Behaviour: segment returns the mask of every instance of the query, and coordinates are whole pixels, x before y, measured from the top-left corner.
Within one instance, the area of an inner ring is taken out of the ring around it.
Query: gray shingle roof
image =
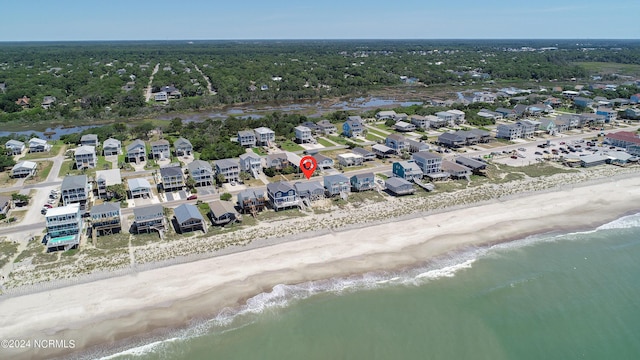
[[[93,206],[90,212],[91,216],[93,216],[99,214],[107,213],[111,212],[118,211],[120,210],[120,206],[119,203],[111,202],[106,202],[104,203],[99,205]]]
[[[267,184],[267,189],[269,193],[275,193],[279,191],[283,192],[287,192],[295,188],[290,183],[283,181],[278,181],[280,182],[271,183]]]
[[[160,168],[160,173],[162,177],[182,176],[183,175],[182,170],[179,166],[170,166],[166,167]]]
[[[346,182],[348,183],[349,182],[349,178],[346,176],[342,174],[336,174],[332,175],[329,175],[324,177],[325,181],[328,181],[329,183]]]
[[[61,187],[61,190],[65,190],[81,188],[86,188],[88,180],[86,175],[78,175],[74,176],[66,176],[63,180]]]
[[[128,152],[137,147],[137,146],[141,146],[144,150],[145,149],[145,145],[144,141],[140,140],[141,139],[136,139],[130,144],[126,147],[126,151]]]
[[[133,211],[134,211],[134,216],[136,219],[141,218],[146,218],[150,216],[155,215],[164,214],[164,210],[162,206],[163,205],[156,204],[152,205],[143,207],[135,207]]]
[[[182,204],[174,209],[174,214],[177,221],[181,224],[191,219],[196,219],[204,221],[202,214],[198,210],[197,206],[190,204]]]
[[[218,200],[215,200],[211,202],[210,201],[209,205],[211,212],[215,218],[219,218],[223,216],[224,214],[229,213],[235,214],[237,213],[234,207],[230,202]]]

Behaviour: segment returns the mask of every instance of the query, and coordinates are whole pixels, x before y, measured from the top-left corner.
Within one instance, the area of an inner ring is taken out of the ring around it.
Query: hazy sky
[[[1,7],[3,16],[0,22],[0,41],[103,40],[290,39],[399,39],[478,38],[611,38],[640,39],[640,0],[601,1],[585,0],[543,0],[531,1],[509,0],[394,0],[350,1],[346,0],[294,1],[236,0],[232,1],[208,0],[114,0],[108,1],[78,0],[33,0],[27,4],[17,1],[3,1]]]

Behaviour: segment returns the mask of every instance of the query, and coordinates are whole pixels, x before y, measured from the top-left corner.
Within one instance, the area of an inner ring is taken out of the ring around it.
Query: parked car
[[[558,143],[561,145],[565,145],[566,143],[564,141],[562,142]]]
[[[518,148],[519,151],[524,151],[522,152],[526,151],[526,149],[521,147],[522,148]]]
[[[45,204],[44,203],[43,207],[48,209],[53,208],[53,205],[51,204],[47,204],[49,203]]]
[[[189,196],[188,195],[187,200],[194,200],[198,198],[197,195],[198,194],[193,194]]]
[[[542,153],[538,151],[537,151],[533,154],[538,155],[542,155]]]
[[[514,159],[518,159],[518,156],[514,155],[512,155],[511,158]]]
[[[41,209],[41,214],[43,215],[47,215],[46,214],[48,210],[48,208],[44,207]]]

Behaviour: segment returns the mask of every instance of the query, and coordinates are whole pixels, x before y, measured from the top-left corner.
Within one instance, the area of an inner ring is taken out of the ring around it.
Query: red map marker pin
[[[317,162],[315,158],[313,156],[307,155],[302,158],[300,162],[300,168],[308,180],[312,175],[317,167]]]

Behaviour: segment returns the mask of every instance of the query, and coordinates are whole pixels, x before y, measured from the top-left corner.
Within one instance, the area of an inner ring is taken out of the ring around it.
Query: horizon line
[[[71,40],[67,39],[49,40],[0,40],[0,43],[42,43],[65,42],[132,42],[136,41],[171,42],[184,42],[233,41],[530,41],[534,40],[557,41],[640,41],[638,38],[537,38],[534,37],[528,38],[455,38],[450,38],[261,38],[253,38],[205,39],[190,38],[176,39],[95,39],[91,40],[87,39],[81,39]]]

